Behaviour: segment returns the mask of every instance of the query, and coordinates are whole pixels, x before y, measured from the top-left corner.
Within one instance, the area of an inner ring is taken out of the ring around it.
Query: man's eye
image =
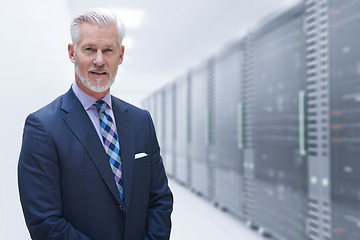
[[[85,51],[93,51],[95,49],[88,47],[90,48],[85,48]]]
[[[114,50],[110,49],[106,49],[105,52],[112,52]]]

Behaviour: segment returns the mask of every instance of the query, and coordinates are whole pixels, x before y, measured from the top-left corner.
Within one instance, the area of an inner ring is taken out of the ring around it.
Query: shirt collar
[[[74,92],[74,93],[79,100],[83,106],[85,110],[87,110],[93,106],[96,102],[98,100],[88,95],[77,85],[76,81],[73,82],[72,88]],[[107,103],[107,106],[112,110],[111,97],[110,91],[100,100],[102,100]]]

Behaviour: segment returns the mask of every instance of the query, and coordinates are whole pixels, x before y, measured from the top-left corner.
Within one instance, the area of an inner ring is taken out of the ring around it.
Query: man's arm
[[[147,220],[146,233],[145,240],[165,240],[169,239],[170,235],[171,225],[171,221],[170,217],[173,209],[173,196],[168,185],[168,181],[165,172],[161,156],[160,155],[160,149],[157,141],[155,132],[152,120],[149,113],[148,114],[151,128],[152,148],[151,157],[152,165],[151,188],[148,213]]]
[[[31,235],[32,239],[45,240],[56,239],[67,240],[89,240],[89,238],[80,232],[73,228],[73,226],[62,217],[62,206],[60,186],[60,177],[58,157],[52,138],[46,130],[39,118],[32,114],[27,118],[24,129],[22,146],[18,166],[18,179],[20,198],[27,226]]]

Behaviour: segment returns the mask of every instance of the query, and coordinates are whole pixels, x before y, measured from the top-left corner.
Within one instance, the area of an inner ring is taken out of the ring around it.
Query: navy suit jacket
[[[18,166],[18,178],[20,198],[27,226],[33,239],[46,240],[55,239],[68,240],[118,240],[169,239],[171,224],[170,216],[172,211],[173,197],[168,185],[153,124],[150,115],[147,111],[139,109],[117,98],[112,97],[113,110],[116,121],[120,144],[121,157],[123,169],[124,193],[125,203],[121,201],[104,148],[91,121],[83,107],[71,89],[67,93],[59,97],[51,103],[27,117],[24,129],[22,146]],[[135,153],[148,153],[146,157],[135,159]]]

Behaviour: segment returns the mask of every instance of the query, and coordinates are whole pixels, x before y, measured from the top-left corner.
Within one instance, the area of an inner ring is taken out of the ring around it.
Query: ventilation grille
[[[161,130],[162,137],[161,135],[163,142],[166,137],[166,94],[165,90],[162,90],[161,93],[161,114],[162,112],[161,119],[161,126],[162,132]]]
[[[177,176],[176,170],[177,171],[176,165],[177,157],[174,147],[176,141],[177,135],[176,131],[177,121],[177,116],[176,105],[177,97],[176,84],[174,83],[171,89],[172,95],[172,110],[171,108],[172,114],[172,145],[171,149],[173,162],[172,167],[173,176],[177,177],[175,176]]]
[[[255,220],[255,204],[254,206],[255,200],[255,182],[253,178],[252,177],[250,178],[246,176],[243,176],[242,181],[243,183],[241,187],[242,187],[243,202],[242,207],[242,212],[244,217],[249,220]]]
[[[208,137],[208,141],[210,145],[213,145],[215,140],[214,138],[215,128],[214,130],[215,124],[214,120],[215,108],[215,69],[214,67],[215,61],[214,59],[210,59],[207,65],[208,71],[208,82],[207,87],[208,89],[207,100],[209,112],[209,119],[208,125],[209,129],[208,130],[209,134]]]
[[[306,70],[307,92],[307,103],[308,135],[308,151],[310,156],[321,156],[325,157],[329,155],[329,99],[329,79],[328,26],[328,10],[326,1],[322,0],[323,1],[308,0],[306,3],[306,16],[305,20],[306,40]]]
[[[192,114],[191,116],[192,108],[192,86],[191,75],[189,72],[186,79],[186,83],[187,88],[186,93],[186,110],[187,108],[186,119],[187,122],[186,125],[187,139],[188,145],[187,147],[189,151],[189,144],[191,144],[192,136]],[[190,186],[192,185],[192,173],[191,175],[192,169],[192,165],[191,156],[187,155],[187,170],[188,174],[187,175],[189,187]]]
[[[244,105],[244,130],[245,128],[244,135],[244,149],[253,149],[253,136],[254,112],[253,114],[254,108],[254,63],[253,65],[254,58],[254,54],[252,42],[252,37],[250,33],[245,39],[243,47],[244,53],[242,57],[242,64],[243,68],[241,70],[241,76],[242,80],[241,89],[241,94],[242,98],[241,100]]]
[[[211,198],[212,200],[215,193],[215,185],[216,187],[215,180],[215,156],[211,148],[215,143],[214,138],[215,128],[214,130],[215,125],[214,121],[215,107],[215,66],[214,68],[215,61],[212,57],[207,64],[208,79],[207,86],[207,90],[208,118],[208,137],[207,141],[209,145],[208,167],[209,181],[208,188],[210,200]]]
[[[187,99],[187,126],[187,139],[188,143],[191,143],[192,139],[192,113],[192,84],[191,75],[190,72],[187,76]]]
[[[325,158],[329,156],[329,91],[329,26],[328,12],[329,13],[327,0],[305,0],[305,7],[306,59],[307,109],[307,117],[308,137],[307,141],[309,158],[313,161],[321,162]],[[311,198],[308,201],[307,232],[310,240],[324,240],[331,239],[331,221],[330,204],[323,200]]]
[[[310,240],[330,240],[332,239],[331,234],[331,213],[330,204],[327,202],[322,202],[315,199],[310,198],[308,201],[308,208],[307,225],[307,229],[308,235]]]
[[[171,91],[172,91],[172,140],[175,141],[176,141],[176,126],[177,116],[176,105],[177,97],[176,84],[173,84]]]
[[[252,34],[248,34],[244,39],[242,43],[241,68],[241,88],[242,118],[243,136],[244,160],[243,164],[246,165],[250,164],[253,165],[253,161],[251,158],[247,159],[246,152],[253,151],[254,143],[253,135],[254,131],[254,60],[254,55]],[[251,169],[244,167],[242,181],[242,196],[245,198],[242,206],[242,210],[244,217],[248,220],[250,225],[253,225],[256,218],[255,213],[256,205],[255,197],[256,183]]]

